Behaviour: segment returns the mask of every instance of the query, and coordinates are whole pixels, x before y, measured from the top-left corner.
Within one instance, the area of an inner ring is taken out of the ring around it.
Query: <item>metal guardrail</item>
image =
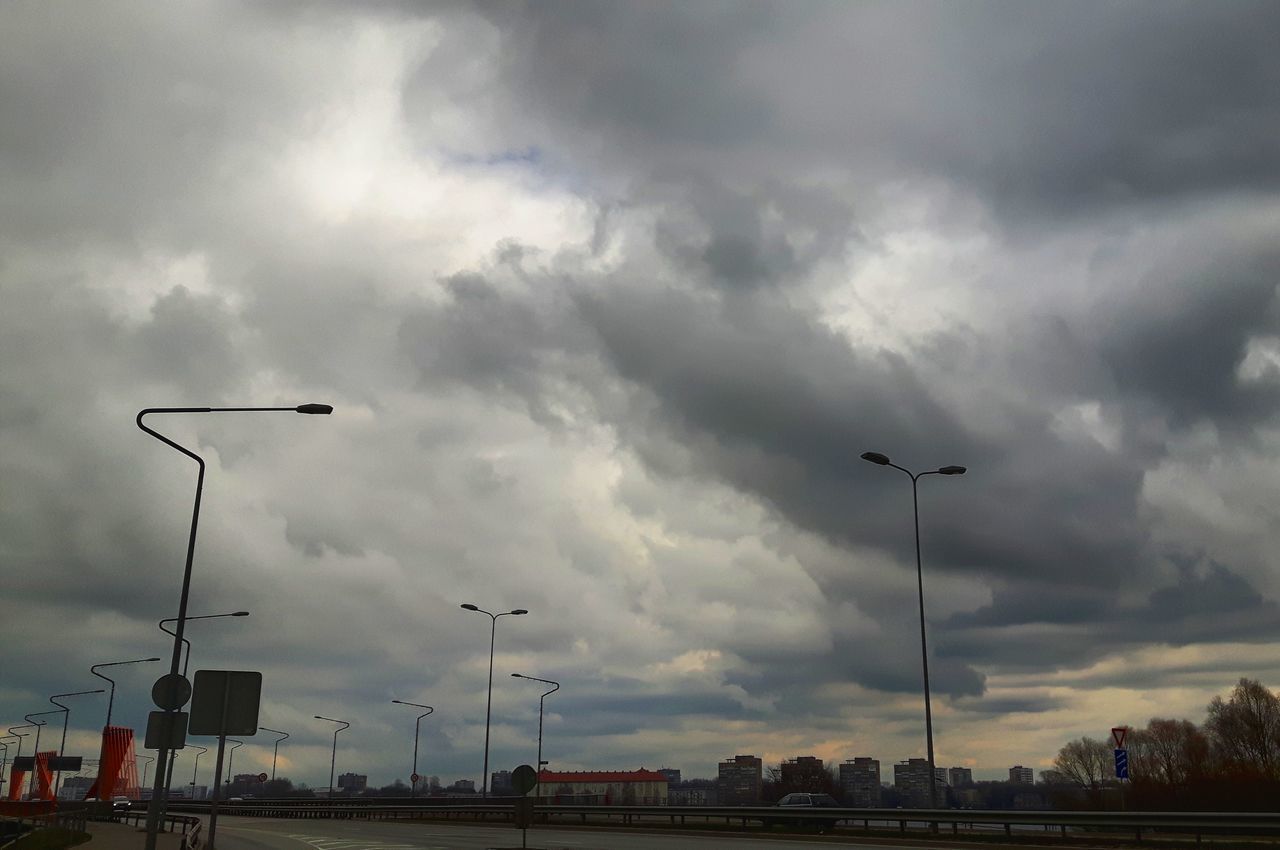
[[[591,818],[597,823],[620,822],[625,825],[658,824],[675,826],[723,820],[728,825],[750,826],[783,823],[818,826],[835,824],[861,829],[936,830],[946,827],[956,835],[1000,828],[1010,836],[1015,828],[1041,827],[1046,833],[1095,835],[1109,833],[1131,835],[1141,840],[1144,834],[1211,836],[1230,835],[1280,835],[1280,813],[1019,811],[836,808],[800,809],[773,807],[609,806],[543,804],[535,806],[536,819],[543,823],[577,817],[584,824]],[[291,818],[390,819],[456,818],[482,820],[512,820],[514,798],[468,802],[387,801],[369,797],[361,801],[263,800],[219,804],[221,815]],[[208,803],[172,801],[169,809],[190,812],[208,811]]]

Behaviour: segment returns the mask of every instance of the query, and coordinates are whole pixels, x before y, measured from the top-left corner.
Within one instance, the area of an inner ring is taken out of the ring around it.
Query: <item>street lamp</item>
[[[195,789],[197,780],[198,762],[200,756],[208,752],[208,748],[202,746],[192,745],[192,748],[200,750],[194,757],[193,776],[191,784],[191,799],[194,800]]]
[[[284,732],[266,727],[259,726],[259,731],[265,731],[282,736],[274,742],[273,757],[271,779],[274,783],[276,776],[276,765],[278,753],[278,748],[280,743],[290,737],[289,733]]]
[[[133,660],[112,662],[95,664],[90,667],[91,674],[108,682],[110,685],[108,708],[106,718],[105,727],[110,727],[114,699],[115,681],[105,675],[96,672],[100,668],[160,661],[160,657],[149,657],[151,658]]]
[[[344,725],[334,731],[333,751],[331,757],[331,769],[328,796],[332,799],[334,787],[333,785],[334,779],[334,768],[336,761],[336,748],[338,733],[350,727],[351,723],[341,720],[315,715],[315,719],[319,719]]]
[[[36,782],[38,774],[39,743],[43,726],[47,725],[46,721],[33,721],[32,718],[61,712],[60,708],[48,711],[25,714],[23,718],[36,727],[35,741],[33,751],[33,768],[29,786],[29,798],[34,799],[36,795]]]
[[[227,737],[226,741],[235,745],[230,747],[228,753],[227,777],[225,781],[227,785],[228,797],[229,795],[229,787],[232,781],[234,775],[233,771],[234,751],[245,743],[239,740]]]
[[[917,482],[919,478],[929,474],[952,475],[963,475],[968,470],[963,466],[946,466],[917,474],[892,462],[886,455],[875,452],[864,452],[860,458],[875,464],[894,468],[908,475],[912,483],[919,608],[926,723],[927,749],[929,770],[930,808],[938,808],[937,797],[934,748],[931,713],[931,701],[929,683],[922,575]]]
[[[411,775],[411,797],[416,797],[416,787],[418,779],[417,764],[420,721],[434,711],[434,707],[398,700],[392,700],[391,703],[428,709],[426,713],[419,715],[415,723],[415,734],[413,764]]]
[[[539,721],[537,767],[538,775],[540,776],[544,762],[541,758],[542,746],[543,720],[543,703],[546,697],[560,689],[560,683],[550,680],[543,679],[536,677],[528,676],[517,673],[511,673],[512,677],[525,679],[555,686],[550,690],[541,695],[539,707]]]
[[[54,705],[59,707],[64,712],[64,723],[61,741],[58,753],[59,760],[65,755],[65,743],[69,719],[69,707],[57,702],[56,699],[74,696],[104,693],[104,688],[86,691],[57,694],[50,697],[49,701]],[[61,776],[61,766],[60,761],[56,774],[54,790],[54,799],[57,800]]]
[[[180,597],[175,638],[172,651],[170,675],[175,680],[179,673],[179,663],[188,602],[196,537],[206,464],[200,456],[144,424],[144,417],[151,414],[202,414],[232,412],[294,412],[302,414],[325,415],[332,413],[333,407],[322,404],[304,404],[294,407],[251,407],[223,408],[201,407],[175,408],[150,408],[141,410],[136,417],[136,424],[143,431],[195,461],[198,465],[198,474]],[[149,805],[145,850],[156,850],[163,793],[166,787],[163,768],[169,748],[163,742],[158,752],[160,766]],[[172,714],[176,712],[176,708],[164,707],[165,713]]]
[[[150,765],[155,759],[153,757],[143,754],[136,754],[134,758],[145,760],[143,775],[141,784],[144,788],[146,784],[146,778]]]
[[[21,757],[23,738],[31,736],[32,733],[19,733],[14,730],[35,727],[39,732],[39,725],[31,722],[21,725],[16,725],[7,729],[8,735],[14,737],[18,737],[18,750],[15,759]],[[20,785],[16,790],[17,798],[21,796]],[[11,786],[10,791],[11,796],[15,793],[15,789]]]
[[[161,806],[167,806],[171,788],[177,749],[169,750],[168,766],[164,782],[164,801]],[[230,617],[245,617],[250,615],[247,610],[214,615],[191,616],[185,617],[186,621],[216,619]],[[185,679],[188,672],[190,655],[192,643],[184,636],[179,639],[185,646],[185,657],[183,662],[182,675]],[[177,618],[167,618],[159,621],[158,628],[165,633],[176,636],[175,632],[167,628],[165,624],[177,622]]]
[[[17,738],[19,749],[21,746],[21,736],[14,734],[0,736],[0,747],[4,747],[4,755],[0,759],[0,800],[4,799],[3,787],[7,770],[8,762],[8,744],[4,743],[5,739],[10,738]]]
[[[185,617],[186,621],[214,619],[230,617],[244,617],[249,616],[249,611],[239,611],[235,612],[213,615],[191,616]],[[189,667],[189,660],[191,649],[191,642],[184,636],[180,639],[185,646],[185,655],[181,674],[186,678]],[[158,628],[168,634],[176,637],[176,632],[166,628],[164,624],[177,622],[177,618],[167,618],[159,621]]]
[[[486,710],[486,721],[484,759],[484,764],[482,780],[482,798],[487,798],[487,784],[489,780],[488,763],[489,749],[493,667],[494,651],[494,645],[496,634],[496,621],[500,616],[515,615],[524,615],[529,612],[525,609],[514,609],[508,612],[503,612],[495,614],[480,608],[474,604],[466,603],[459,606],[463,609],[488,615],[491,619],[491,644],[489,664],[488,691]]]

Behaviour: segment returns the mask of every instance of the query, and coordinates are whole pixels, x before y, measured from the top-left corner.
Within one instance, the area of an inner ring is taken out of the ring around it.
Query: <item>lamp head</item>
[[[508,613],[515,615],[524,615],[530,612],[525,609],[515,609]]]
[[[938,474],[949,475],[962,475],[966,473],[967,470],[965,466],[952,465],[943,467],[938,470]]]
[[[890,463],[890,459],[886,455],[876,452],[867,451],[861,454],[861,459],[880,465],[887,465]]]
[[[510,673],[511,677],[521,678],[525,678],[522,674],[516,673]]]
[[[460,607],[466,610],[475,611],[479,611],[478,606],[470,603],[463,603]]]
[[[231,616],[236,617],[242,617],[249,616],[250,612],[246,611],[238,611],[232,613]]]
[[[300,405],[295,408],[296,412],[303,414],[322,415],[327,415],[332,413],[333,409],[331,405],[312,403]]]
[[[145,662],[157,662],[161,660],[159,657],[150,657],[152,658],[144,659]]]

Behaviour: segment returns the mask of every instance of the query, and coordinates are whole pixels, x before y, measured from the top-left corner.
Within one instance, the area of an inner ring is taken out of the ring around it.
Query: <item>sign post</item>
[[[1128,756],[1128,749],[1126,745],[1129,727],[1113,727],[1111,731],[1114,744],[1115,776],[1121,783],[1120,791],[1121,797],[1121,809],[1125,810],[1124,799],[1124,781],[1130,779]]]
[[[214,786],[211,800],[207,850],[214,850],[215,842],[219,792],[221,783],[226,739],[228,735],[254,735],[257,731],[262,679],[261,672],[235,671],[206,671],[196,671],[194,678],[195,683],[190,715],[189,732],[196,735],[217,735],[218,743]]]
[[[514,826],[522,830],[522,848],[527,847],[527,829],[533,824],[534,806],[534,800],[526,795],[538,785],[538,772],[528,764],[522,764],[512,771],[511,778],[513,789],[523,796],[515,802],[513,820]]]

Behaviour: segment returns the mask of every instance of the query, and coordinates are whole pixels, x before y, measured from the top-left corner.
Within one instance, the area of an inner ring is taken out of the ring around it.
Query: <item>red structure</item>
[[[58,755],[57,750],[37,753],[35,764],[35,772],[37,784],[35,799],[50,801],[54,801],[52,786],[53,773],[48,766],[48,760]]]
[[[20,801],[22,792],[26,777],[26,771],[19,770],[15,763],[11,768],[10,783],[7,796],[8,801]]]
[[[104,728],[98,776],[86,795],[86,799],[109,800],[122,795],[137,800],[140,796],[134,742],[134,734],[132,728],[108,726]]]

